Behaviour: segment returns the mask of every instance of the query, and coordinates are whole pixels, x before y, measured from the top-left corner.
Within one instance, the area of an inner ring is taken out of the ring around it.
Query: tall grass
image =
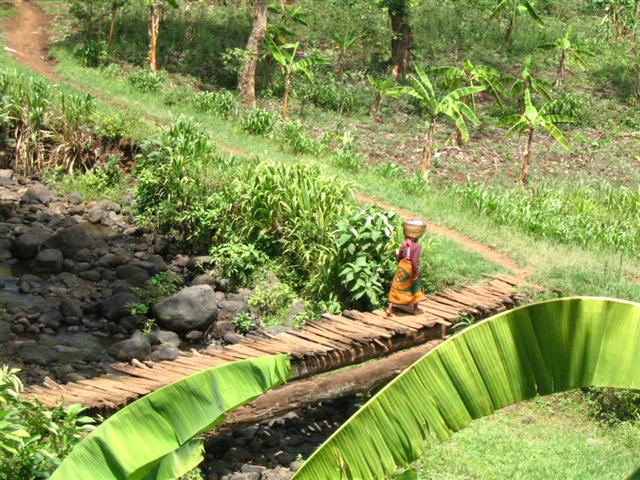
[[[454,193],[460,197],[465,204],[502,225],[515,225],[520,229],[537,237],[550,238],[567,243],[576,243],[587,248],[600,246],[604,248],[636,255],[640,252],[640,190],[614,187],[607,183],[599,183],[595,185],[580,184],[576,186],[562,188],[544,183],[529,189],[506,189],[490,188],[477,184],[470,183],[463,187],[454,187]]]

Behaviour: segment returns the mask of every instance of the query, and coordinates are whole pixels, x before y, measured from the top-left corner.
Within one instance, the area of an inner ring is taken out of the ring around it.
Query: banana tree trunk
[[[152,72],[157,72],[157,41],[159,29],[160,18],[158,5],[155,2],[150,4],[149,33],[149,45],[148,56],[149,66]]]
[[[560,61],[559,63],[555,85],[556,88],[560,88],[562,85],[563,80],[566,73],[566,52],[563,50],[561,53]]]
[[[458,147],[462,147],[464,145],[464,141],[462,133],[460,129],[456,127],[456,144]]]
[[[410,62],[410,55],[413,37],[411,27],[409,21],[409,9],[408,0],[399,0],[391,3],[388,8],[391,21],[392,34],[391,45],[391,74],[394,79],[399,77],[404,78],[408,66]]]
[[[534,133],[534,128],[530,127],[528,131],[528,137],[526,146],[523,155],[521,168],[519,177],[519,181],[522,187],[526,186],[527,182],[527,176],[530,163],[531,154],[532,150],[532,145]]]
[[[374,103],[373,110],[373,115],[374,117],[378,117],[381,109],[382,102],[382,98],[383,98],[381,93],[377,93]]]
[[[282,115],[284,119],[288,119],[289,103],[289,94],[291,79],[291,73],[286,73],[284,80],[284,92],[282,110]]]
[[[422,154],[421,168],[422,172],[426,172],[430,170],[433,152],[433,142],[435,133],[436,125],[436,119],[434,118],[430,123],[429,127],[426,132],[424,138],[424,144]]]
[[[256,0],[255,5],[253,28],[248,41],[246,49],[250,54],[244,59],[238,74],[238,87],[240,98],[243,104],[252,107],[256,105],[255,81],[256,69],[258,61],[259,52],[267,32],[267,0]]]
[[[513,32],[515,17],[514,19],[514,15],[509,16],[509,21],[507,29],[505,33],[504,41],[504,45],[507,46],[510,44]]]
[[[341,81],[343,72],[343,68],[344,52],[341,50],[336,61],[336,63],[334,69],[334,79],[337,81]]]
[[[111,16],[109,32],[108,37],[108,45],[109,49],[111,49],[113,41],[115,31],[115,27],[117,10],[118,10],[116,6],[112,4],[111,12]]]

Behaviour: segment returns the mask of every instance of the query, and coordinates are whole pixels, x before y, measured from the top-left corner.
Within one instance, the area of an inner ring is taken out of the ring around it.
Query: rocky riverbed
[[[83,202],[78,192],[61,197],[40,182],[17,175],[12,170],[0,170],[0,361],[23,369],[23,377],[27,383],[41,382],[46,377],[58,382],[76,381],[108,371],[114,361],[148,361],[173,359],[186,349],[205,348],[210,344],[240,341],[232,320],[237,313],[249,311],[247,291],[229,292],[229,282],[202,272],[209,258],[182,255],[171,239],[137,228],[123,208],[131,199],[122,199],[122,204],[110,201]],[[128,306],[140,301],[134,291],[155,275],[170,270],[183,278],[185,287],[176,294],[162,299],[152,306],[151,313],[158,327],[151,335],[142,334],[142,320],[131,315]]]

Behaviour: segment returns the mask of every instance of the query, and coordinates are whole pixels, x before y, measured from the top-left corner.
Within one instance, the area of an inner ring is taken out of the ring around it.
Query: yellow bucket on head
[[[403,228],[404,233],[405,237],[409,237],[417,239],[421,238],[424,234],[426,229],[426,224],[420,220],[414,219],[408,219],[404,221]]]

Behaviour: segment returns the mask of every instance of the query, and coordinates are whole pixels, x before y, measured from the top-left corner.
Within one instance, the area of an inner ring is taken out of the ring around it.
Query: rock
[[[210,264],[211,260],[210,256],[196,256],[191,258],[187,262],[187,268],[191,270],[200,269],[207,267]]]
[[[204,337],[204,335],[202,331],[194,330],[189,332],[188,332],[186,336],[186,339],[192,342],[194,342],[200,340]]]
[[[70,193],[67,197],[68,201],[73,205],[77,205],[81,203],[82,201],[82,197],[80,193],[75,191]]]
[[[85,270],[87,271],[83,271],[79,272],[78,276],[83,279],[89,281],[93,282],[97,282],[101,280],[101,276],[99,272],[95,270]]]
[[[222,339],[227,334],[235,332],[235,324],[231,320],[227,321],[218,321],[209,329],[208,334],[214,338],[218,339]]]
[[[264,471],[260,480],[289,480],[293,474],[290,470],[282,467],[275,468],[277,469]]]
[[[129,279],[138,276],[142,276],[148,279],[148,275],[145,269],[140,267],[128,264],[124,264],[126,265],[121,265],[117,267],[116,272],[117,278],[122,279]]]
[[[233,475],[228,479],[231,480],[260,480],[261,477],[259,473],[255,473],[251,472],[253,473],[238,473]]]
[[[38,252],[42,245],[51,237],[50,233],[42,228],[35,228],[13,239],[11,251],[16,258],[23,259],[33,258]]]
[[[112,320],[112,321],[121,319],[130,315],[127,305],[133,303],[139,303],[139,300],[137,296],[129,292],[119,292],[103,300],[100,304],[100,309],[102,316],[108,320]]]
[[[13,177],[13,170],[7,169],[0,169],[0,185],[7,186],[11,184],[11,181]]]
[[[296,317],[305,311],[305,303],[298,299],[293,302],[287,315],[284,321],[284,326],[290,327],[293,326],[296,320]]]
[[[10,250],[6,248],[2,247],[0,247],[0,261],[8,260],[12,258],[12,254]]]
[[[107,350],[110,355],[119,360],[128,362],[134,359],[145,359],[151,352],[151,346],[147,337],[141,331],[137,331],[128,339],[111,345]]]
[[[224,335],[223,339],[226,343],[231,344],[237,344],[243,341],[243,337],[237,334],[233,333],[228,333]]]
[[[123,263],[120,257],[110,253],[106,253],[108,254],[104,255],[97,260],[96,265],[103,268],[112,268],[119,267]]]
[[[60,273],[63,269],[63,256],[61,250],[51,249],[47,248],[39,252],[32,264],[33,271],[41,273]]]
[[[44,313],[39,317],[38,322],[48,327],[53,328],[58,328],[63,320],[62,315],[57,310],[53,310]]]
[[[89,234],[85,228],[78,224],[65,228],[58,231],[44,243],[48,248],[59,249],[66,258],[73,258],[77,254],[79,250],[93,248],[95,244],[95,240],[93,236]]]
[[[4,321],[0,320],[0,344],[6,343],[6,342],[10,341],[11,333],[11,325],[8,323]]]
[[[104,210],[99,206],[94,206],[88,210],[88,221],[91,223],[95,224],[100,222],[103,218],[105,214]]]
[[[62,298],[59,308],[60,313],[66,318],[72,317],[76,317],[78,318],[82,317],[83,313],[82,309],[80,305],[77,301],[67,298]]]
[[[191,281],[191,286],[204,285],[208,285],[214,287],[216,280],[216,278],[208,274],[202,274],[197,276]]]
[[[27,363],[33,363],[39,365],[46,366],[55,361],[57,356],[57,354],[55,350],[47,346],[36,343],[35,341],[29,340],[30,341],[15,342],[20,356],[21,356],[23,361]]]
[[[155,347],[150,355],[148,355],[146,359],[152,361],[175,360],[180,354],[180,350],[174,346],[169,344],[162,344]]]
[[[230,300],[226,300],[221,302],[219,306],[220,309],[218,319],[220,321],[228,321],[232,320],[238,313],[249,312],[249,307],[248,303],[244,301]]]
[[[54,195],[50,189],[44,185],[39,183],[35,183],[29,187],[23,195],[21,200],[23,203],[32,204],[38,203],[46,205],[53,199]]]
[[[279,464],[284,466],[285,465],[287,466],[292,463],[293,459],[290,454],[285,451],[280,450],[282,451],[277,451],[273,456],[274,460],[279,463]]]
[[[199,286],[188,287],[175,294],[160,301],[153,306],[152,311],[157,320],[159,325],[172,331],[181,332],[187,332],[193,330],[204,330],[217,319],[218,311],[217,303],[215,297],[214,291],[209,285],[197,285]]]
[[[87,249],[88,248],[83,248],[76,252],[74,256],[73,255],[73,260],[76,262],[87,263],[92,262],[93,258],[93,254],[92,254],[91,250]]]
[[[259,474],[266,470],[266,467],[258,465],[244,464],[243,464],[240,470],[243,473],[257,473]]]
[[[231,289],[231,283],[230,279],[222,278],[220,279],[216,279],[215,281],[215,285],[216,289],[222,292],[229,292]]]
[[[155,330],[150,333],[148,337],[151,344],[154,345],[165,344],[177,347],[180,345],[180,339],[178,335],[174,332],[163,330]]]
[[[296,447],[301,445],[306,442],[306,438],[304,435],[298,434],[294,434],[284,438],[283,442],[285,446],[292,447]]]

